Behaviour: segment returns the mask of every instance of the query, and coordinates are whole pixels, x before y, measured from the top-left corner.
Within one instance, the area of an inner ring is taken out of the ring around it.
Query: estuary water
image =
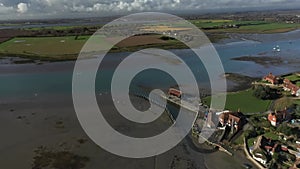
[[[272,71],[276,75],[300,71],[300,38],[296,38],[300,33],[298,30],[293,32],[268,35],[262,35],[258,38],[252,38],[253,40],[244,39],[214,44],[215,48],[219,55],[226,73],[235,73],[255,77],[261,77]],[[10,97],[14,98],[19,97],[33,97],[37,95],[43,95],[59,93],[60,94],[71,94],[73,68],[75,61],[66,62],[46,63],[40,65],[32,64],[5,64],[5,62],[0,60],[0,97]],[[121,53],[112,53],[105,56],[105,63],[101,65],[101,73],[96,80],[96,93],[109,92],[110,88],[109,84],[111,76],[114,72],[115,66],[131,53],[123,52]],[[199,85],[204,88],[209,88],[209,80],[204,66],[190,49],[172,49],[169,50],[186,62],[195,75]],[[152,88],[158,87],[163,88],[167,88],[176,85],[173,79],[166,74],[161,75],[161,71],[152,70],[142,73],[139,77],[135,78],[135,83],[141,86]],[[243,56],[258,57],[268,57],[276,59],[280,59],[284,61],[278,64],[267,63],[263,64],[250,61],[240,61],[231,59]],[[179,64],[171,60],[163,60],[164,64]],[[280,46],[280,52],[274,52],[273,47]],[[147,58],[148,53],[142,53],[141,56]],[[291,38],[283,38],[279,39],[277,38],[286,36]],[[249,34],[245,37],[251,37]]]

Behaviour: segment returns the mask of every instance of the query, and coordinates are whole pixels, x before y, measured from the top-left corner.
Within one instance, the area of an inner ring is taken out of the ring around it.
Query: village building
[[[278,78],[274,75],[271,73],[268,74],[268,75],[263,78],[263,80],[271,83],[272,84],[278,84]]]
[[[261,135],[257,139],[254,143],[254,147],[250,147],[250,153],[251,153],[253,158],[257,161],[264,165],[266,165],[268,161],[270,161],[275,152],[280,152],[285,150],[282,150],[282,146],[280,145],[275,141],[271,139]]]
[[[171,96],[175,96],[179,98],[181,98],[182,94],[182,92],[176,89],[172,88],[170,88],[168,92],[168,95]]]
[[[240,130],[241,128],[242,130],[243,122],[243,117],[242,113],[238,112],[225,112],[219,115],[219,122],[221,126],[221,127],[225,127],[226,126],[230,127],[236,131]]]
[[[282,122],[290,120],[291,116],[289,112],[285,109],[286,110],[280,111],[270,112],[268,115],[268,119],[272,126],[276,126],[275,127],[282,123]]]
[[[257,161],[264,165],[266,165],[268,160],[267,159],[266,154],[265,156],[264,152],[260,151],[254,151],[253,154],[253,158]]]
[[[297,145],[297,149],[299,152],[300,154],[300,141],[296,140],[298,141],[295,141],[296,145]],[[299,140],[300,140],[300,139],[299,138]]]
[[[300,96],[300,87],[299,87],[291,82],[290,80],[286,79],[284,79],[284,83],[283,86],[285,91],[290,91],[292,95],[297,96],[297,97]]]

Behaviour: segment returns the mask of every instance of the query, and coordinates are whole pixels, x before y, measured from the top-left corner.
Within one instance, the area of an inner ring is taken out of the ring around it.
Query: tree
[[[286,123],[282,123],[277,129],[277,131],[284,134],[288,136],[293,134],[292,128],[289,127]]]
[[[267,128],[271,128],[271,125],[269,121],[262,121],[261,123],[261,127]]]
[[[273,159],[275,162],[279,160],[279,154],[276,152],[274,152],[273,157]]]
[[[258,98],[263,100],[274,99],[278,98],[279,96],[277,90],[278,89],[273,89],[268,86],[265,87],[261,85],[257,86],[254,90],[253,95]]]

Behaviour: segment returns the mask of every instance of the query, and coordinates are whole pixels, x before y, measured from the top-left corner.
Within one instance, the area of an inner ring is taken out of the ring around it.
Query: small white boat
[[[282,51],[281,50],[279,46],[280,45],[275,45],[277,46],[273,48],[273,51],[278,52]]]

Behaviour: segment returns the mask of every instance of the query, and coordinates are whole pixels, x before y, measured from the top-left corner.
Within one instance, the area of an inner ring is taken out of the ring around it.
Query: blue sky
[[[102,0],[20,0],[0,0],[0,20],[7,19],[26,19],[67,17],[90,16],[105,16],[128,13],[147,11],[151,11],[170,12],[175,13],[179,11],[183,12],[188,11],[215,10],[221,10],[234,8],[236,9],[245,10],[251,8],[276,8],[274,7],[291,8],[300,7],[300,0],[249,0],[251,1],[243,0],[124,0],[120,1]]]

